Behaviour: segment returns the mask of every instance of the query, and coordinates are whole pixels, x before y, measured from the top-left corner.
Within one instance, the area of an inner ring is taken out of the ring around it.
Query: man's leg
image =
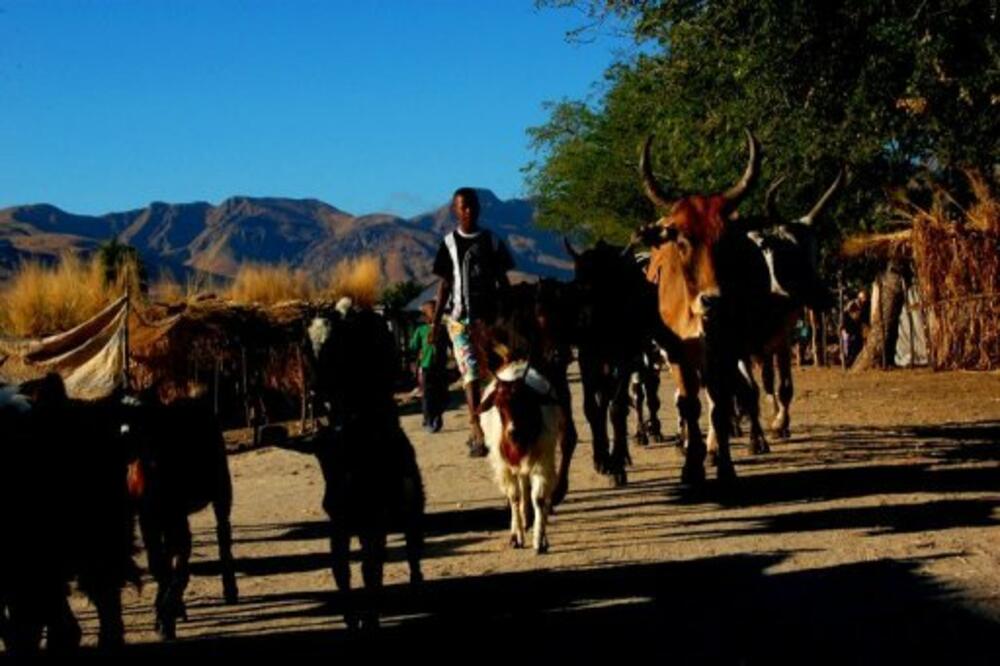
[[[454,351],[455,359],[462,377],[467,407],[470,420],[470,436],[468,442],[471,457],[480,457],[486,454],[483,432],[479,423],[478,412],[480,397],[479,377],[480,367],[472,331],[472,325],[452,320],[448,325],[448,329]]]

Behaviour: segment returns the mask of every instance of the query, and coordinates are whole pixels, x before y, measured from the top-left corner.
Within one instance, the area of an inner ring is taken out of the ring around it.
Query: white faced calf
[[[480,406],[480,419],[498,484],[508,499],[511,511],[511,546],[524,547],[529,497],[534,509],[533,547],[537,553],[547,552],[546,521],[551,508],[551,496],[557,480],[555,454],[565,436],[566,428],[564,412],[558,403],[547,380],[527,366],[526,362],[514,362],[506,365],[497,372],[496,380],[487,388]]]

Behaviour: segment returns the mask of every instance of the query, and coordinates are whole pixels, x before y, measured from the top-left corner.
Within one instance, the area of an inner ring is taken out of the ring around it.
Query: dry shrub
[[[105,284],[103,269],[97,257],[85,261],[73,253],[64,253],[56,264],[49,266],[36,262],[24,262],[5,286],[0,296],[0,326],[8,334],[21,337],[33,337],[68,330],[93,316],[123,292],[123,287],[117,284]],[[138,279],[131,283],[138,290]],[[134,264],[131,271],[137,275]]]
[[[938,369],[1000,369],[1000,202],[982,177],[969,173],[973,201],[963,208],[948,192],[939,189],[929,210],[910,205],[907,211],[913,222],[912,246],[915,269],[925,305],[929,311],[930,347],[932,363]]]
[[[380,264],[377,257],[367,255],[356,258],[343,260],[336,265],[330,274],[326,287],[326,295],[336,300],[345,296],[350,298],[358,305],[364,307],[371,307],[377,302],[382,280]]]
[[[273,265],[245,264],[240,266],[233,282],[227,290],[225,296],[228,300],[238,303],[250,303],[262,305],[271,305],[284,301],[310,299],[314,293],[313,283],[306,272],[300,269],[294,269],[284,264]]]
[[[849,236],[843,241],[840,250],[841,255],[848,258],[868,257],[882,259],[889,259],[909,256],[912,231],[908,229],[885,233],[857,234]]]

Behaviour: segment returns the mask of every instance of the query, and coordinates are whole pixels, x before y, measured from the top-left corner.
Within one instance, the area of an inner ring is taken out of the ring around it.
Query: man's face
[[[475,211],[468,203],[463,196],[459,195],[453,198],[452,209],[460,228],[464,231],[470,231],[475,227],[476,221]]]

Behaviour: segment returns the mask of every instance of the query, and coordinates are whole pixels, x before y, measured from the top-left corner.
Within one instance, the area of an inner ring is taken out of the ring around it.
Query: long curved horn
[[[575,261],[579,258],[579,254],[570,242],[567,236],[563,236],[564,245],[571,258]]]
[[[799,222],[806,225],[811,225],[830,199],[840,187],[843,181],[845,173],[844,167],[841,167],[835,180],[813,207],[806,215],[800,218]]]
[[[745,130],[748,142],[748,162],[744,172],[739,181],[731,187],[725,191],[722,195],[731,204],[735,204],[743,197],[758,175],[760,158],[759,152],[759,144],[748,127]]]
[[[649,135],[644,143],[641,154],[639,166],[645,192],[654,205],[664,209],[670,209],[673,205],[673,201],[671,201],[657,182],[652,172],[651,161],[651,145],[655,135]]]
[[[777,191],[782,183],[787,179],[787,175],[782,175],[772,182],[767,189],[765,195],[765,209],[767,217],[770,222],[776,222],[780,219],[779,214],[776,208],[776,199]]]

